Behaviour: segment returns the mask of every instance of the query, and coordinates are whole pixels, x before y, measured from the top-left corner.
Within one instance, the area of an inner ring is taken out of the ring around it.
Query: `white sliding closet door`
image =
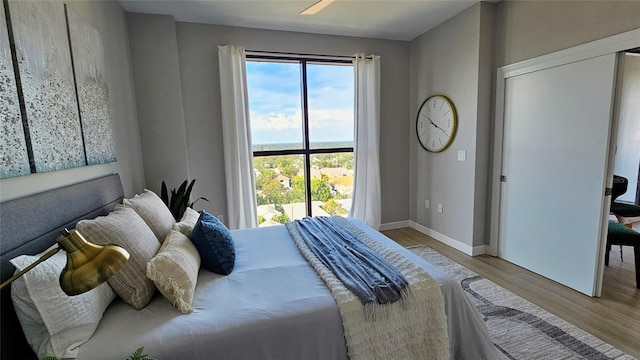
[[[498,256],[537,273],[591,296],[595,294],[600,235],[603,222],[606,178],[615,77],[616,55],[611,54],[520,75],[506,79],[505,90],[502,174],[506,177],[506,182],[501,182],[501,193]]]

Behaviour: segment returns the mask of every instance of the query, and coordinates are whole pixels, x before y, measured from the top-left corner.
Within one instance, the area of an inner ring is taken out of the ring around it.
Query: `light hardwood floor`
[[[623,247],[624,262],[620,262],[620,247],[614,246],[611,251],[609,267],[605,267],[603,293],[601,298],[591,298],[548,279],[499,258],[486,255],[472,257],[431,238],[411,228],[401,228],[382,232],[387,236],[403,246],[426,245],[508,290],[594,335],[599,338],[640,359],[640,289],[635,288],[635,273],[633,247]]]

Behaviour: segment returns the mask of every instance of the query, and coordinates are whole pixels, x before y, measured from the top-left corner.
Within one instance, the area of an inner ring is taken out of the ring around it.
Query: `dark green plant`
[[[143,354],[144,348],[145,347],[140,347],[132,353],[133,354],[126,359],[124,360],[156,360],[146,355],[148,354]]]
[[[189,202],[192,189],[196,180],[194,178],[188,185],[188,180],[184,181],[177,190],[175,188],[171,190],[171,197],[169,197],[166,185],[164,181],[162,182],[161,193],[161,198],[170,210],[176,221],[179,221],[188,206],[192,208],[197,201],[201,200],[210,201],[202,196],[192,202]]]

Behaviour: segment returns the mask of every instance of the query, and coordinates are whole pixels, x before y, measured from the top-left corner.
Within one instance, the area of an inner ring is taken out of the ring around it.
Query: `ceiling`
[[[176,21],[190,22],[291,31],[399,40],[411,40],[475,4],[477,0],[337,0],[315,15],[298,15],[301,11],[314,4],[317,0],[181,0],[118,0],[125,11],[166,15],[172,15]]]

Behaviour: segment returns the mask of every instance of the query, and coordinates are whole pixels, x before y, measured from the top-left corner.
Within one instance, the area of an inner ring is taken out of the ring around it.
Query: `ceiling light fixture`
[[[320,11],[330,4],[336,0],[321,0],[307,8],[301,12],[300,11],[300,15],[313,15]]]

